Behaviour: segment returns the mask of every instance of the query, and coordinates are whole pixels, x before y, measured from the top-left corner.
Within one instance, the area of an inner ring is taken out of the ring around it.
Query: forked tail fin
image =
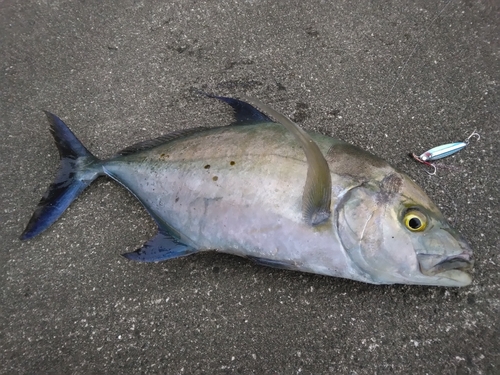
[[[20,239],[24,240],[32,238],[41,233],[56,221],[66,209],[87,186],[100,175],[104,174],[102,168],[101,161],[92,155],[78,139],[61,119],[49,112],[45,112],[50,124],[50,131],[53,136],[60,155],[60,165],[55,179],[41,199]]]

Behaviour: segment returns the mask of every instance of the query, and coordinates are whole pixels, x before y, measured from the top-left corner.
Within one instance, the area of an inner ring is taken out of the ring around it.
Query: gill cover
[[[400,231],[385,233],[383,221],[387,219],[387,215],[392,216],[391,209],[393,198],[401,191],[402,179],[398,173],[392,173],[384,178],[379,184],[364,183],[348,191],[344,196],[339,204],[337,222],[340,239],[349,256],[363,276],[370,282],[381,284],[401,282],[401,278],[396,275],[400,272],[401,264],[407,263],[409,256],[415,256],[404,250],[411,247],[406,235]],[[395,253],[390,250],[399,245],[401,251]]]

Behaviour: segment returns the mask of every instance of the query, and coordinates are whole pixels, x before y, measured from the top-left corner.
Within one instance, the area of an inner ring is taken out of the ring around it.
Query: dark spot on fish
[[[339,175],[358,177],[363,179],[366,178],[372,174],[373,169],[388,167],[389,165],[384,160],[365,151],[355,146],[345,143],[332,145],[327,153],[326,158],[330,166],[331,171]]]
[[[208,164],[203,167],[206,169],[210,169],[210,165]]]
[[[230,165],[232,166],[236,164],[235,163],[234,161],[230,161]]]
[[[212,181],[217,181],[218,180],[218,176],[214,176],[212,179],[214,180]]]
[[[212,272],[216,274],[220,272],[220,268],[216,266],[214,268],[213,266]]]
[[[179,197],[176,197],[175,202],[178,202],[179,201]]]

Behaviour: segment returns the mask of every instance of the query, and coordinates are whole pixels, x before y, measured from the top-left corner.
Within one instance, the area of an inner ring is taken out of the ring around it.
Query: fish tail
[[[101,161],[91,154],[61,119],[55,115],[45,111],[50,124],[50,130],[60,154],[60,163],[58,171],[54,181],[49,187],[41,199],[24,231],[20,237],[21,240],[26,240],[34,237],[41,233],[54,223],[86,187],[99,176],[104,174]]]

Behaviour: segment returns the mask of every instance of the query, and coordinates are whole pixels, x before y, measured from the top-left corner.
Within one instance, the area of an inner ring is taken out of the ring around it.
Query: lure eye
[[[407,229],[413,232],[420,232],[426,229],[427,221],[427,217],[421,212],[415,209],[411,209],[406,212],[404,216],[403,221]]]

